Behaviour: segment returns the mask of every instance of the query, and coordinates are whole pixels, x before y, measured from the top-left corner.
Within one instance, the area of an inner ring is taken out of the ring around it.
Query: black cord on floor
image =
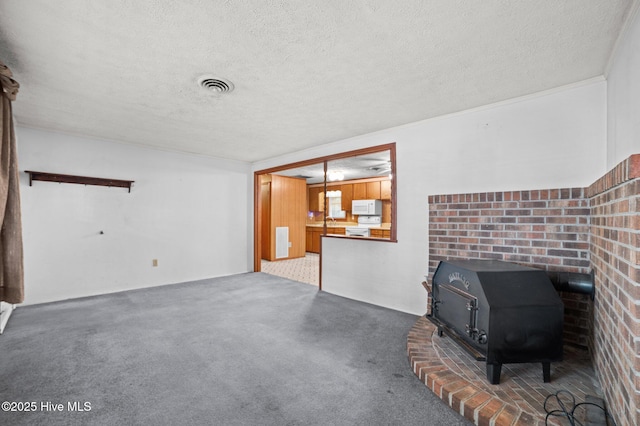
[[[608,412],[606,408],[594,403],[588,402],[584,402],[576,404],[574,395],[565,390],[560,390],[555,393],[547,396],[544,402],[544,409],[547,414],[545,418],[545,424],[548,424],[549,418],[553,416],[558,417],[566,417],[568,420],[571,426],[584,426],[575,416],[575,412],[578,407],[590,405],[600,408],[608,420],[610,420],[612,425],[617,426],[613,418]],[[551,410],[547,407],[547,403],[554,398],[560,408],[559,409]],[[563,394],[570,401],[564,401],[560,398]],[[566,402],[570,403],[571,407],[566,406]]]

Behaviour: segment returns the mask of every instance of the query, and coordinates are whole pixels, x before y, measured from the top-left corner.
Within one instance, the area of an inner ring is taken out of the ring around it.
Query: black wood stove
[[[563,347],[562,333],[563,325],[563,304],[547,274],[542,270],[494,260],[452,260],[440,262],[434,274],[432,282],[432,301],[431,314],[426,317],[438,326],[438,335],[447,334],[478,360],[486,361],[487,380],[494,385],[500,383],[501,365],[507,363],[542,363],[543,377],[544,382],[550,382],[550,362],[562,361]]]

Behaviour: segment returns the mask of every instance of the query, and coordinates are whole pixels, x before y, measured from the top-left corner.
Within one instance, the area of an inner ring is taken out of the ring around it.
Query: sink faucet
[[[334,225],[336,222],[335,218],[334,218],[330,216],[326,218],[331,220]]]

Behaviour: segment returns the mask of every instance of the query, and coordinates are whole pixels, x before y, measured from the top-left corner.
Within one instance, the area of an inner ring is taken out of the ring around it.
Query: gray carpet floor
[[[406,352],[406,336],[417,317],[320,292],[315,287],[262,273],[249,273],[240,275],[17,308],[0,339],[0,401],[17,402],[10,408],[33,409],[27,412],[0,411],[1,425],[125,425],[129,424],[158,425],[470,425],[432,394],[411,371]]]

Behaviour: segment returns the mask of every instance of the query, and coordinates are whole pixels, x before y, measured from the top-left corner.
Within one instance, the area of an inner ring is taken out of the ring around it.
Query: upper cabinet
[[[317,212],[324,211],[324,193],[322,187],[308,187],[308,210]]]
[[[354,183],[353,186],[353,198],[354,200],[363,199],[367,199],[367,192],[366,183]]]
[[[351,207],[353,198],[353,184],[341,184],[340,188],[342,192],[342,210],[347,211],[351,211]]]
[[[341,191],[341,209],[347,212],[351,211],[352,205],[352,200],[365,199],[377,199],[387,201],[391,201],[391,180],[385,179],[373,180],[371,179],[348,181],[341,183],[327,183],[327,191]],[[315,184],[308,187],[308,210],[314,212],[325,212],[325,207],[324,186],[321,184]]]
[[[380,198],[383,200],[391,200],[391,180],[384,180],[380,182]]]
[[[386,180],[369,181],[367,182],[353,183],[352,199],[356,200],[359,199],[374,199],[391,200],[391,180]]]
[[[380,199],[381,192],[380,189],[380,181],[375,181],[371,182],[367,182],[366,185],[366,199]]]

